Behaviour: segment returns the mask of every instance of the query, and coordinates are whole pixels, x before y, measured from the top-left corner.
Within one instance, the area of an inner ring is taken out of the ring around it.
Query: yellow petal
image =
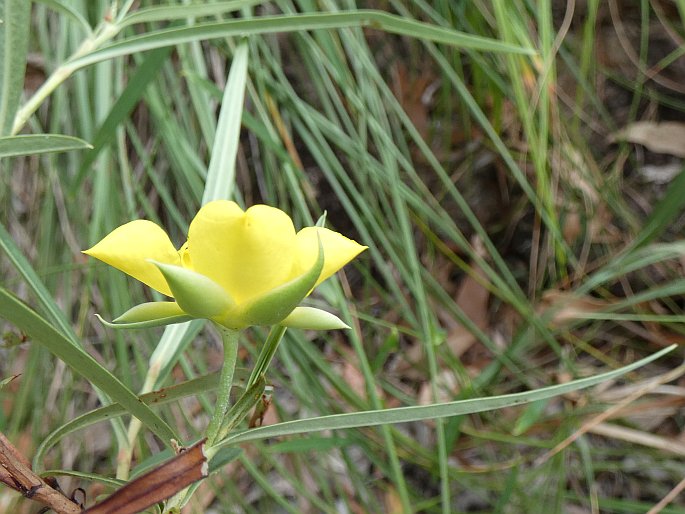
[[[142,220],[135,220],[119,227],[90,249],[83,252],[108,264],[139,280],[149,286],[166,295],[171,296],[171,292],[163,276],[156,266],[148,261],[150,259],[167,264],[180,265],[180,257],[164,230],[153,222]]]
[[[188,240],[188,250],[194,271],[205,275],[223,287],[238,304],[263,294],[285,283],[290,279],[297,248],[296,234],[290,217],[281,210],[263,205],[255,205],[243,212],[235,202],[219,200],[206,204],[198,213],[190,225]],[[310,265],[316,260],[316,249],[314,249]]]
[[[182,267],[188,269],[193,270],[193,268],[188,249],[188,245],[187,240],[178,251],[179,256]]]
[[[311,267],[317,256],[317,230],[322,243],[324,252],[324,266],[316,286],[328,278],[344,266],[360,253],[367,248],[341,234],[325,228],[317,227],[306,227],[299,231],[297,235],[299,257],[295,274],[299,273]]]

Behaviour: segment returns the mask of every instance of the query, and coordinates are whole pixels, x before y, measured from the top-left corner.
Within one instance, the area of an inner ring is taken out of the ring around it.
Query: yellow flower
[[[200,209],[190,225],[187,242],[177,251],[164,230],[154,223],[146,220],[136,220],[119,227],[94,246],[84,252],[126,273],[162,293],[175,298],[175,302],[152,302],[136,306],[115,320],[114,325],[129,327],[153,326],[184,321],[193,318],[207,318],[234,330],[253,325],[281,325],[315,329],[338,328],[345,326],[338,318],[324,311],[297,306],[314,287],[340,269],[366,248],[336,232],[321,227],[307,227],[296,233],[291,219],[284,211],[264,205],[255,205],[244,211],[235,202],[219,200],[209,203]]]

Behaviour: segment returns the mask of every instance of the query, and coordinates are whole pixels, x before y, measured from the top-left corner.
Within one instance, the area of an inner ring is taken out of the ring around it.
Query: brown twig
[[[26,497],[47,506],[58,514],[78,514],[82,512],[80,506],[70,500],[33,472],[29,462],[12,444],[4,435],[0,432],[0,481],[9,487],[19,492]]]

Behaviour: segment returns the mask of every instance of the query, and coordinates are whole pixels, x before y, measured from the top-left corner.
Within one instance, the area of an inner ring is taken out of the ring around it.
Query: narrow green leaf
[[[29,38],[29,19],[31,2],[27,0],[0,0],[0,61],[1,65],[0,82],[0,136],[11,132],[15,114],[19,104],[23,87]]]
[[[657,359],[674,350],[678,345],[671,346],[634,363],[606,373],[562,384],[525,392],[492,397],[471,399],[423,406],[415,406],[332,415],[285,422],[244,431],[228,437],[216,447],[234,445],[243,442],[287,435],[300,434],[326,430],[354,428],[409,422],[462,415],[493,410],[516,405],[520,405],[565,394],[569,392],[589,387],[605,381],[614,379]]]
[[[27,155],[75,150],[80,150],[92,148],[89,143],[76,137],[54,134],[36,134],[34,135],[24,135],[0,137],[0,158]]]
[[[23,278],[31,293],[35,295],[39,303],[42,312],[46,313],[50,322],[61,331],[62,336],[74,346],[81,349],[81,344],[70,323],[36,272],[16,244],[4,225],[0,222],[0,247],[17,271]],[[113,423],[115,434],[124,434],[124,427],[122,421],[118,420]],[[102,390],[97,390],[97,395],[104,404],[111,401]]]
[[[361,10],[352,12],[267,16],[257,18],[233,20],[224,22],[202,23],[187,27],[162,30],[128,38],[105,46],[86,55],[69,62],[70,66],[76,69],[105,60],[167,46],[222,37],[247,36],[257,34],[357,27],[370,27],[388,32],[475,50],[505,52],[533,55],[535,50],[505,43],[492,39],[468,34],[382,12]]]
[[[603,284],[619,278],[642,268],[664,261],[674,259],[680,259],[685,253],[685,241],[680,240],[668,243],[657,243],[644,247],[639,247],[631,251],[616,256],[604,266],[594,273],[590,275],[580,287],[576,290],[576,294],[580,296],[589,292]]]
[[[72,470],[54,469],[43,471],[43,476],[59,477],[58,476],[72,477],[91,482],[98,483],[117,489],[126,484],[126,481],[116,479],[103,476],[97,473],[90,473]]]
[[[35,342],[42,345],[72,368],[77,373],[86,378],[89,382],[103,391],[124,407],[160,438],[165,445],[171,446],[171,440],[180,440],[170,427],[117,378],[81,348],[75,345],[35,312],[4,288],[0,288],[0,316],[6,319],[30,337]]]

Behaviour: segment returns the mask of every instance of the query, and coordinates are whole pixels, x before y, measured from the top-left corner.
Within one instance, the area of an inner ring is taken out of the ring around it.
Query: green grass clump
[[[370,247],[353,265],[318,288],[307,302],[335,311],[352,329],[333,333],[288,330],[266,378],[274,390],[265,423],[295,421],[295,426],[234,433],[229,463],[199,486],[187,512],[424,512],[646,512],[666,497],[662,512],[685,512],[683,497],[668,497],[683,477],[679,387],[667,384],[682,377],[675,353],[588,391],[524,396],[527,407],[510,398],[468,410],[395,411],[386,410],[522,393],[597,375],[634,363],[683,338],[682,219],[684,174],[662,187],[640,182],[642,147],[608,140],[619,129],[646,118],[683,119],[683,96],[644,74],[654,69],[649,44],[655,44],[661,70],[683,57],[652,42],[653,30],[682,34],[685,3],[679,0],[667,15],[646,1],[617,14],[615,2],[586,1],[581,12],[557,12],[555,2],[432,2],[274,1],[158,2],[4,0],[0,117],[2,285],[36,310],[35,318],[4,292],[5,344],[0,350],[0,428],[39,469],[75,470],[60,480],[66,491],[82,486],[94,497],[122,467],[119,449],[130,447],[135,477],[161,453],[167,425],[186,443],[201,437],[216,398],[210,376],[222,363],[217,333],[200,322],[154,330],[112,331],[96,321],[94,312],[110,320],[136,304],[158,298],[127,276],[86,259],[80,253],[119,225],[140,217],[160,223],[179,246],[196,211],[209,199],[230,198],[245,206],[263,202],[291,213],[297,227],[312,225],[325,212],[327,225]],[[628,26],[636,52],[632,75],[602,53]],[[268,333],[253,327],[242,339],[238,373],[244,380]],[[159,408],[140,407],[132,395],[194,380]],[[93,426],[81,419],[114,397],[127,415]],[[0,511],[29,513],[30,502],[1,489]],[[79,430],[40,448],[51,432],[76,419]],[[373,414],[350,418],[342,416],[297,425],[296,420],[363,411]],[[143,425],[129,437],[134,408]],[[112,396],[113,376],[121,382],[120,396]],[[156,361],[159,341],[170,353]],[[150,362],[164,363],[151,379]]]

